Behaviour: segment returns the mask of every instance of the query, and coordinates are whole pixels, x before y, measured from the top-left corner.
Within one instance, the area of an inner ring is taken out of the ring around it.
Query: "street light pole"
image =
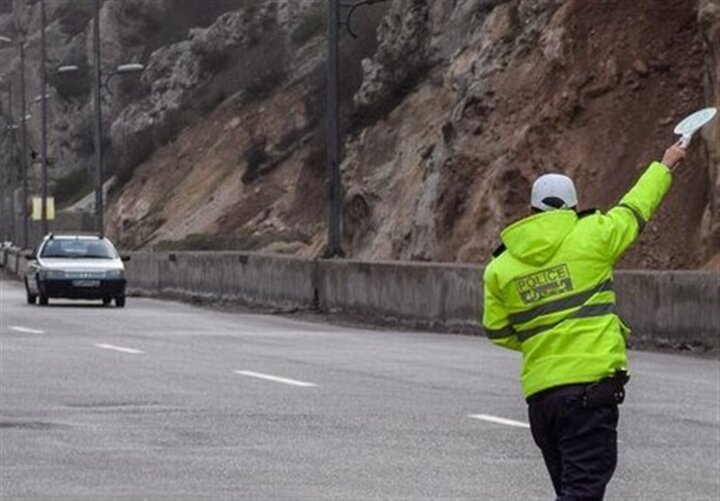
[[[41,14],[41,116],[42,138],[41,158],[42,166],[41,182],[42,186],[41,212],[42,226],[42,235],[48,235],[47,204],[47,199],[48,193],[47,186],[48,182],[47,163],[47,108],[46,87],[47,83],[46,66],[46,52],[45,29],[46,22],[45,9],[45,0],[40,0]]]
[[[12,236],[12,240],[15,244],[17,241],[17,231],[15,195],[16,184],[17,178],[16,165],[8,165],[9,174],[8,185],[10,192],[10,213],[11,217],[10,232]],[[8,128],[11,132],[12,135],[13,153],[17,153],[14,133],[13,125],[14,127],[13,110],[12,106],[13,100],[12,83],[9,81],[8,90],[8,111],[10,119],[10,125]]]
[[[0,165],[0,246],[4,241],[8,240],[7,235],[8,230],[6,228],[7,219],[6,214],[6,202],[5,189],[6,185],[7,173],[3,171],[3,167],[4,166]]]
[[[26,106],[25,83],[25,64],[24,41],[20,38],[18,42],[20,58],[20,88],[21,116],[20,120],[21,124],[22,161],[21,159],[22,183],[22,199],[21,208],[23,219],[23,249],[28,248],[29,234],[29,218],[28,195],[28,158],[27,149]]]
[[[0,242],[7,240],[15,242],[15,221],[14,223],[15,212],[12,199],[13,191],[13,181],[11,164],[9,161],[7,166],[0,165],[0,210],[2,217],[0,223]],[[11,82],[8,82],[8,109],[10,125],[6,125],[3,132],[11,130],[12,124],[12,91]],[[4,115],[4,109],[2,97],[2,93],[0,91],[0,115]],[[6,186],[10,193],[9,207],[6,199],[5,192]],[[10,215],[10,221],[7,217],[8,211]],[[0,78],[0,84],[4,81]]]
[[[5,190],[6,185],[12,194],[12,188],[10,185],[10,174],[11,170],[9,162],[7,166],[0,165],[0,242],[6,241],[5,235],[11,233],[9,229],[6,229],[6,224],[7,222],[9,227],[12,223],[7,221]],[[2,92],[0,92],[0,115],[3,115],[4,111],[2,97]],[[3,80],[0,76],[0,84],[2,84]],[[6,130],[8,130],[10,126],[6,126]]]
[[[8,231],[6,228],[7,218],[5,188],[8,183],[9,185],[9,179],[3,165],[0,165],[0,245],[7,240],[6,235]],[[1,105],[0,107],[0,115],[1,113]]]
[[[94,73],[93,77],[95,122],[94,138],[94,142],[96,162],[96,185],[95,202],[96,220],[95,222],[96,230],[100,235],[104,235],[104,200],[103,187],[102,122],[101,97],[100,36],[100,4],[99,0],[94,0],[94,20],[93,25],[94,61]]]
[[[342,233],[342,182],[340,172],[340,143],[338,86],[339,76],[339,36],[340,26],[344,25],[351,36],[356,37],[351,25],[352,16],[360,7],[380,3],[387,0],[361,0],[350,3],[342,3],[342,0],[327,0],[327,38],[328,50],[327,73],[326,145],[327,151],[328,203],[328,244],[325,257],[344,257],[344,252],[341,247]],[[341,22],[341,11],[343,7],[348,9],[343,22]]]
[[[21,165],[22,193],[21,212],[23,220],[23,248],[28,248],[29,222],[28,195],[28,172],[27,135],[26,122],[27,118],[26,107],[25,65],[24,41],[21,34],[17,41],[20,60],[20,91],[21,113],[21,132],[22,152]],[[14,39],[4,36],[0,36],[0,42],[12,44]]]
[[[328,18],[327,23],[328,51],[327,74],[327,136],[326,140],[327,146],[328,206],[328,245],[326,253],[327,257],[342,257],[341,240],[341,182],[339,168],[339,158],[340,154],[339,143],[338,76],[338,58],[340,11],[340,0],[328,0]]]

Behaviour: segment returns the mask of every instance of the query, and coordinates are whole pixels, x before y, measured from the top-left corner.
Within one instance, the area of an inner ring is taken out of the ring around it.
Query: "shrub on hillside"
[[[53,192],[58,207],[65,207],[71,205],[79,200],[84,196],[92,191],[94,186],[94,176],[83,167],[57,180]]]
[[[253,139],[247,150],[245,151],[243,155],[246,165],[245,171],[242,177],[242,181],[245,183],[249,182],[256,178],[262,166],[268,161],[269,157],[267,150],[267,140],[264,136]]]
[[[299,23],[291,35],[292,41],[298,45],[302,45],[315,36],[320,34],[324,31],[326,24],[326,14],[324,11],[322,4],[319,4],[305,11]]]

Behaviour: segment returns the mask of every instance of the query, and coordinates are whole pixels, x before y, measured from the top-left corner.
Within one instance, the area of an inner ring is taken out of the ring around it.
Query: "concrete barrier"
[[[482,310],[481,267],[438,263],[366,262],[347,260],[310,260],[284,256],[229,252],[197,252],[193,253],[136,253],[128,267],[128,276],[135,290],[147,292],[234,300],[248,305],[321,311],[356,317],[370,323],[400,322],[417,327],[464,332],[482,333],[478,320]],[[681,271],[619,271],[615,277],[620,312],[625,322],[632,327],[634,340],[669,346],[699,346],[714,350],[720,343],[720,274],[709,272]]]
[[[319,264],[319,305],[323,310],[358,316],[370,319],[399,320],[405,323],[433,328],[441,327],[466,331],[482,331],[477,321],[481,308],[482,292],[481,271],[479,267],[462,265],[425,263],[340,261],[322,260]]]
[[[23,256],[19,248],[7,248],[2,250],[3,257],[2,258],[3,267],[6,272],[19,277],[23,276],[26,268],[25,258]]]
[[[314,284],[317,265],[314,261],[288,256],[230,252],[169,252],[165,253],[133,253],[126,267],[130,291],[164,293],[179,296],[207,298],[237,301],[252,306],[260,306],[285,309],[312,309],[317,303]]]
[[[633,336],[642,341],[651,341],[655,344],[674,346],[689,346],[698,345],[715,348],[720,347],[720,274],[713,272],[687,271],[634,271],[624,270],[616,273],[615,287],[620,315],[633,330]]]
[[[417,327],[462,332],[483,333],[478,321],[482,310],[481,267],[441,263],[365,262],[349,260],[314,260],[288,256],[238,252],[135,252],[126,266],[130,290],[140,294],[232,301],[247,305],[286,310],[303,310],[336,313],[360,318],[367,323],[401,322]],[[656,345],[676,347],[699,347],[715,351],[720,345],[720,273],[689,271],[617,271],[615,283],[619,310],[623,319],[633,330],[632,339]],[[9,250],[2,256],[7,270],[22,275],[27,263],[16,250]]]

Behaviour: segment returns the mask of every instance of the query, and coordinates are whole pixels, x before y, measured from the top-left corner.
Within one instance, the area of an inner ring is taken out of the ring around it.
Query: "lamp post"
[[[28,184],[28,169],[27,164],[28,160],[27,147],[27,131],[26,122],[27,118],[26,109],[25,80],[25,64],[24,41],[18,38],[17,42],[20,60],[20,92],[21,114],[21,141],[22,145],[21,166],[22,190],[22,199],[21,208],[23,223],[23,236],[22,243],[24,248],[28,248],[29,232]],[[10,45],[14,42],[11,38],[4,36],[0,36],[0,41]]]
[[[15,197],[16,174],[11,166],[8,164],[8,185],[10,192],[10,207],[9,209],[11,218],[10,223],[10,232],[12,236],[12,241],[16,243],[17,237],[16,212]],[[14,126],[12,105],[13,101],[12,85],[9,81],[8,86],[8,111],[10,119],[10,125],[7,126],[7,130],[14,131],[13,124]],[[13,143],[13,150],[16,148],[14,132],[11,131]]]
[[[0,244],[6,240],[6,211],[5,207],[6,205],[5,188],[7,184],[8,186],[10,177],[3,171],[3,165],[0,164]],[[1,95],[0,98],[0,115],[2,114],[3,108]],[[2,77],[0,77],[0,85],[2,85],[3,81]],[[9,126],[5,127],[9,129]],[[5,181],[7,176],[7,182]],[[9,174],[9,167],[8,172]]]
[[[341,247],[342,221],[342,182],[340,172],[340,144],[338,91],[339,69],[339,34],[341,25],[345,26],[348,32],[353,38],[357,36],[352,29],[352,16],[359,7],[380,3],[387,0],[362,0],[344,4],[341,0],[328,0],[327,21],[328,54],[327,71],[327,135],[326,139],[327,155],[328,199],[328,246],[326,252],[326,257],[343,257],[344,253]],[[341,8],[347,8],[344,21],[341,21]]]
[[[0,245],[7,240],[6,235],[6,214],[5,207],[6,203],[5,190],[6,184],[6,176],[2,165],[0,165]]]
[[[42,132],[41,161],[42,165],[41,176],[41,184],[42,188],[41,199],[42,236],[48,235],[47,206],[47,198],[48,194],[47,189],[47,93],[46,88],[47,84],[46,63],[46,52],[45,29],[46,24],[45,7],[45,0],[40,0],[41,14],[41,98],[41,124]]]
[[[340,0],[328,0],[328,21],[327,25],[328,47],[327,78],[327,146],[328,206],[328,246],[326,252],[326,257],[340,257],[342,253],[341,244],[341,200],[342,192],[339,168],[339,118],[338,95],[338,58],[340,11]]]
[[[10,185],[8,181],[6,184],[6,178],[9,180],[9,178],[4,171],[0,164],[0,245],[8,239],[6,236],[6,226],[7,218],[5,217],[6,213],[5,209],[6,203],[5,189],[6,185]],[[12,192],[12,188],[10,191]]]
[[[94,135],[94,139],[96,159],[96,188],[95,192],[96,202],[95,219],[96,217],[96,231],[101,234],[103,233],[103,201],[102,188],[103,180],[102,157],[102,123],[101,106],[97,101],[96,96],[101,97],[101,91],[104,88],[110,92],[108,85],[110,80],[117,75],[140,72],[144,70],[145,66],[139,63],[126,63],[118,66],[108,74],[102,82],[102,69],[100,72],[101,82],[98,91],[95,85],[93,95],[95,120]],[[65,64],[56,68],[53,74],[63,75],[75,73],[80,70],[80,66],[73,64]],[[43,96],[39,95],[33,99],[33,103],[44,102],[52,96],[48,93]],[[96,67],[101,67],[98,63],[96,58]],[[47,120],[46,115],[43,120]]]
[[[128,63],[119,65],[105,77],[104,82],[99,60],[99,55],[96,49],[95,56],[95,67],[100,71],[94,70],[93,103],[95,125],[94,129],[95,169],[96,180],[95,197],[95,222],[96,232],[102,235],[104,231],[104,195],[103,191],[104,178],[103,167],[102,122],[101,93],[103,88],[110,92],[108,85],[110,80],[117,75],[139,72],[145,70],[145,65],[138,63]],[[59,74],[66,74],[75,72],[80,69],[78,65],[70,64],[58,67],[56,71]]]
[[[0,222],[0,230],[2,230],[2,236],[0,236],[0,242],[7,240],[15,242],[17,238],[16,225],[16,212],[14,196],[15,186],[16,179],[10,162],[5,166],[0,166],[0,210],[3,216]],[[5,126],[4,130],[9,131],[13,130],[13,114],[12,105],[13,101],[12,90],[12,82],[6,82],[0,77],[0,84],[6,88],[8,96],[8,103],[7,110],[4,109],[4,105],[1,92],[0,95],[0,114],[6,111],[9,118],[9,124]],[[10,195],[9,204],[6,199],[5,190],[7,186]],[[8,221],[8,212],[10,216]]]
[[[23,249],[28,248],[29,238],[29,218],[28,195],[28,169],[27,164],[28,160],[27,143],[27,127],[26,123],[27,119],[26,107],[25,84],[25,67],[24,44],[22,40],[18,40],[20,59],[21,72],[20,79],[20,90],[21,94],[20,98],[21,106],[21,138],[22,158],[21,162],[22,178],[22,205],[21,203],[23,218]]]
[[[95,116],[94,143],[96,160],[96,182],[95,205],[96,218],[95,225],[96,232],[102,236],[104,235],[104,200],[103,187],[104,173],[103,175],[102,134],[101,87],[100,46],[100,0],[94,0],[93,42],[94,46],[94,68],[93,89],[94,93],[93,97]]]
[[[47,92],[47,69],[46,65],[47,59],[45,29],[46,25],[45,0],[40,0],[41,20],[41,90],[40,95],[35,98],[35,102],[41,101],[41,132],[42,139],[41,154],[41,162],[42,166],[41,175],[41,210],[42,232],[43,236],[48,234],[47,206],[48,188],[48,181],[47,134],[47,101],[50,96]],[[64,71],[75,71],[78,67],[68,66]]]
[[[96,191],[95,195],[96,231],[99,235],[104,235],[104,192],[103,188],[104,180],[103,164],[101,90],[104,86],[109,91],[107,86],[111,78],[116,75],[139,72],[144,70],[144,65],[137,63],[130,63],[120,65],[106,77],[105,82],[102,81],[100,35],[100,0],[94,0],[93,42],[94,54],[93,95],[95,118],[94,138],[96,167]]]

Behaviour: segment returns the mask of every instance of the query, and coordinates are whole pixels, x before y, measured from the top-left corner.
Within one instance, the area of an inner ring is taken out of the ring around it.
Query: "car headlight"
[[[120,279],[124,278],[124,274],[123,270],[107,270],[105,273],[105,278],[110,279]]]
[[[65,272],[62,270],[44,270],[41,274],[42,278],[47,279],[61,279],[65,278]]]

